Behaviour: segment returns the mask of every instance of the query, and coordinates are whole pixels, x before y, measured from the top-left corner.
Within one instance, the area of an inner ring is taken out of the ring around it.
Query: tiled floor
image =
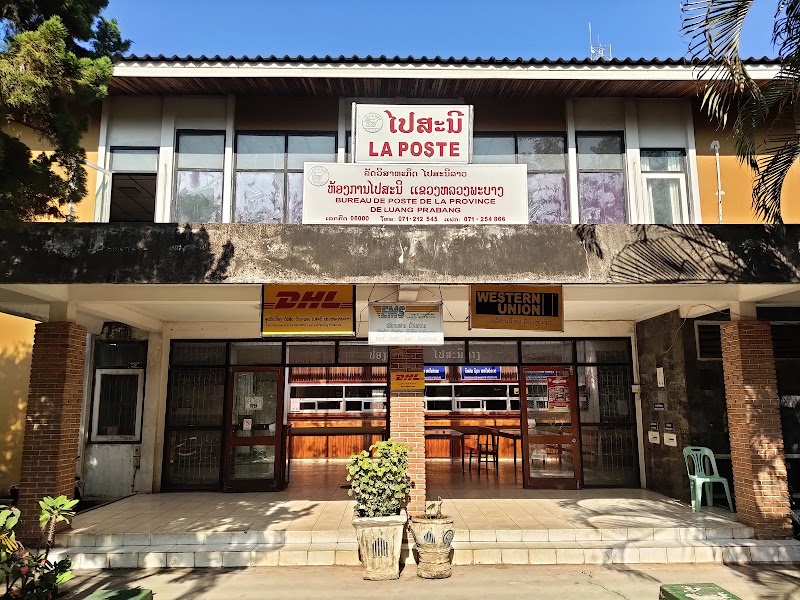
[[[454,517],[457,537],[474,541],[494,541],[503,534],[521,540],[523,530],[531,541],[546,532],[545,540],[553,538],[599,540],[603,536],[625,535],[650,540],[664,529],[695,531],[684,536],[733,538],[732,529],[739,529],[740,537],[749,537],[730,511],[714,508],[693,513],[689,507],[659,494],[639,489],[599,489],[575,491],[524,490],[511,462],[502,462],[498,474],[494,469],[462,473],[460,463],[431,459],[428,463],[428,498],[444,498],[443,512]],[[150,538],[170,540],[179,533],[185,540],[171,543],[198,543],[201,532],[205,543],[231,543],[240,532],[292,532],[291,538],[306,542],[332,542],[355,539],[351,522],[354,504],[342,487],[345,483],[345,461],[294,461],[292,468],[292,481],[285,491],[229,494],[207,492],[137,495],[78,515],[74,520],[71,533],[73,544],[80,533],[118,538],[123,533],[126,544],[146,543],[147,534],[169,534]],[[670,539],[678,539],[681,535],[664,533]]]

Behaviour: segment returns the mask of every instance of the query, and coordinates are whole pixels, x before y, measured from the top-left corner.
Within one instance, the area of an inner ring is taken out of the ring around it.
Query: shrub
[[[408,447],[389,440],[379,442],[370,446],[369,451],[364,451],[351,457],[347,467],[348,472],[347,479],[353,484],[348,494],[356,499],[356,511],[360,517],[376,517],[398,515],[408,496],[411,483],[406,473],[408,465]]]
[[[2,599],[39,600],[52,600],[58,596],[58,587],[73,577],[70,571],[71,561],[67,558],[54,563],[49,560],[49,551],[53,544],[57,524],[63,522],[68,523],[74,514],[73,508],[79,500],[69,500],[64,495],[56,498],[46,497],[39,503],[41,508],[40,525],[45,534],[45,549],[33,551],[27,549],[17,540],[14,530],[18,523],[20,511],[16,508],[0,506],[0,563],[6,588]]]

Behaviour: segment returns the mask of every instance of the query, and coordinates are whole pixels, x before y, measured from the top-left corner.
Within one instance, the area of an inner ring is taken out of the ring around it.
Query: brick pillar
[[[749,319],[722,324],[722,340],[724,377],[738,520],[754,528],[756,536],[761,539],[789,538],[791,534],[790,508],[773,349],[770,323]]]
[[[410,514],[423,513],[425,509],[426,493],[424,420],[424,391],[398,391],[390,390],[390,433],[393,440],[410,446],[408,472],[413,484],[410,501],[407,509]],[[423,375],[423,348],[418,346],[390,347],[390,368],[392,372],[417,372]]]
[[[19,532],[24,540],[38,539],[40,531],[38,521],[40,510],[37,502],[44,496],[73,496],[78,449],[86,351],[86,329],[71,322],[58,322],[36,324],[30,375],[30,381],[21,464],[20,495],[21,523]]]

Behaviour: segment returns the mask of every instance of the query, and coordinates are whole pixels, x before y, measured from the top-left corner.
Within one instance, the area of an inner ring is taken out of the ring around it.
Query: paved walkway
[[[353,567],[249,568],[236,570],[186,569],[167,571],[122,571],[82,572],[69,585],[67,599],[80,600],[96,589],[143,587],[155,590],[157,600],[197,600],[316,599],[322,597],[329,599],[380,598],[389,600],[464,599],[492,598],[538,600],[591,598],[595,600],[656,600],[661,583],[716,583],[744,600],[800,600],[800,572],[796,567],[738,566],[691,566],[643,565],[638,567],[500,566],[454,567],[453,577],[447,580],[433,581],[418,579],[413,566],[405,568],[399,581],[371,582],[361,580],[361,569]]]

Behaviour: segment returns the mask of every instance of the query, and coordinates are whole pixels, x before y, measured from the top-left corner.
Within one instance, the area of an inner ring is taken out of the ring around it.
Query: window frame
[[[177,216],[178,198],[178,186],[179,174],[182,172],[196,172],[219,173],[221,176],[222,188],[221,192],[220,215],[219,221],[213,221],[213,223],[225,223],[225,208],[224,203],[226,182],[224,162],[225,158],[225,145],[227,142],[226,129],[186,129],[177,129],[175,132],[175,139],[173,163],[173,174],[172,197],[170,201],[169,217],[171,222],[178,222]],[[223,139],[222,164],[219,169],[201,168],[196,168],[188,169],[179,167],[178,163],[180,155],[180,142],[182,136],[193,137],[208,136],[221,135]]]
[[[90,439],[90,443],[112,443],[116,442],[133,443],[141,443],[143,409],[145,369],[95,368],[95,383],[92,401],[92,423]],[[137,396],[134,427],[134,435],[107,435],[98,433],[100,406],[100,398],[102,387],[102,378],[106,375],[136,375],[138,380],[137,387]]]
[[[136,177],[139,176],[150,176],[155,175],[156,194],[154,198],[153,217],[153,222],[156,222],[156,217],[158,213],[159,168],[160,152],[161,148],[158,146],[139,146],[124,145],[120,146],[110,146],[108,150],[108,163],[109,167],[108,184],[108,217],[107,222],[111,223],[113,222],[117,223],[125,221],[111,221],[111,213],[113,206],[112,201],[112,197],[114,185],[114,176],[116,174]],[[138,150],[154,151],[156,158],[156,163],[155,170],[151,171],[144,171],[140,170],[132,171],[115,171],[113,167],[113,159],[115,151],[125,151]]]
[[[289,168],[288,164],[289,160],[288,144],[290,136],[305,137],[332,137],[334,145],[333,150],[334,163],[338,161],[337,151],[338,145],[338,132],[314,130],[307,131],[301,130],[234,130],[233,151],[231,210],[231,223],[241,223],[236,219],[237,177],[238,172],[249,173],[283,173],[283,212],[280,224],[303,224],[289,222],[289,173],[304,173],[303,169]],[[238,165],[239,147],[239,136],[255,136],[283,137],[283,169],[258,169],[246,168],[240,169]]]
[[[565,179],[565,186],[564,195],[566,214],[562,224],[570,224],[572,219],[569,192],[570,179],[569,158],[568,133],[564,131],[547,130],[543,131],[518,131],[514,130],[508,131],[481,131],[473,133],[473,158],[474,156],[474,139],[478,138],[501,137],[512,137],[514,141],[514,163],[496,163],[500,164],[526,164],[526,186],[527,184],[527,177],[531,174],[547,173],[552,174],[563,174]],[[548,170],[532,169],[525,161],[520,161],[519,142],[519,137],[557,137],[562,140],[564,150],[563,154],[564,162],[564,170]],[[539,223],[531,223],[529,214],[528,224],[541,224]]]
[[[576,165],[575,182],[577,186],[577,205],[578,209],[577,222],[581,224],[587,224],[582,215],[583,209],[580,185],[580,175],[583,173],[621,173],[622,177],[625,215],[622,223],[627,224],[631,222],[632,207],[631,204],[630,192],[627,179],[627,149],[626,138],[624,129],[607,130],[588,130],[583,129],[575,131],[575,139]],[[580,165],[580,154],[578,142],[581,137],[602,137],[604,136],[619,136],[621,143],[620,156],[622,165],[620,169],[582,169]]]
[[[648,180],[661,179],[671,179],[678,180],[681,197],[680,202],[680,221],[673,221],[673,224],[690,224],[687,169],[688,169],[686,148],[649,147],[651,148],[640,148],[640,158],[639,165],[641,176],[641,197],[642,201],[641,214],[645,217],[647,224],[656,224],[654,216],[654,209],[648,195],[647,184]],[[678,171],[644,171],[643,166],[642,154],[648,152],[680,152],[682,156],[682,169]]]

